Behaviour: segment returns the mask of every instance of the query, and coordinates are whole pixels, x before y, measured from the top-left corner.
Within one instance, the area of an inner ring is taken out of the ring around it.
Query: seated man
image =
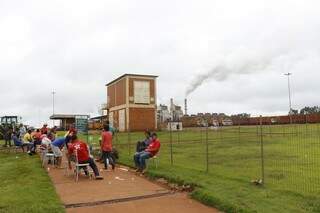
[[[41,149],[43,153],[47,153],[50,152],[51,148],[51,141],[46,135],[42,135],[40,138],[41,140],[40,151]]]
[[[30,149],[33,144],[33,140],[31,135],[32,131],[32,130],[29,129],[26,134],[25,134],[23,138],[23,142],[28,145],[27,148],[27,152],[30,153]]]
[[[155,133],[154,132],[151,136],[152,140],[148,147],[143,151],[142,152],[138,152],[134,155],[134,159],[137,170],[135,171],[144,173],[145,171],[146,165],[145,160],[150,158],[156,155],[158,152],[160,148],[160,142],[157,137],[157,134]]]
[[[31,147],[31,153],[36,153],[36,147],[37,145],[41,145],[41,139],[42,141],[40,129],[37,129],[36,132],[35,131],[32,135],[33,141],[33,145]]]
[[[46,157],[47,153],[51,153],[51,141],[46,135],[42,135],[40,138],[41,140],[40,151],[42,154],[41,158],[42,158],[43,161]],[[48,158],[48,165],[51,161],[51,158],[50,161]],[[31,152],[27,153],[31,156],[32,154]]]
[[[40,129],[41,135],[49,133],[48,132],[48,128],[47,127],[48,125],[46,123],[42,125],[44,126]]]
[[[150,131],[149,130],[145,130],[144,135],[145,133],[145,139],[142,141],[138,141],[136,147],[136,152],[140,152],[145,150],[149,145],[152,140]]]
[[[24,147],[29,145],[27,144],[22,142],[18,137],[16,132],[13,132],[12,136],[12,140],[13,140],[15,146],[17,147],[21,147],[24,153]]]
[[[72,169],[71,163],[71,159],[75,151],[77,154],[79,164],[84,164],[89,163],[90,166],[93,170],[95,175],[95,179],[100,180],[104,178],[101,176],[100,176],[98,168],[95,163],[93,159],[89,157],[89,152],[87,144],[79,140],[78,139],[76,134],[72,134],[71,132],[71,143],[68,147],[68,151],[67,158],[68,156],[69,169]]]

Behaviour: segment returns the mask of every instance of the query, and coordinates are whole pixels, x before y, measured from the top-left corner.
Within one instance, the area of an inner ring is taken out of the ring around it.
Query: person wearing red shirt
[[[69,169],[71,169],[71,156],[75,153],[73,152],[77,152],[78,162],[81,164],[89,163],[90,166],[93,170],[95,175],[95,179],[100,180],[104,178],[101,176],[100,176],[98,168],[93,159],[89,156],[89,152],[87,144],[79,140],[78,139],[76,134],[71,134],[71,143],[68,148],[68,155]]]
[[[47,134],[48,132],[47,124],[45,123],[41,129],[41,134]]]
[[[141,152],[137,152],[134,156],[134,159],[137,170],[135,171],[144,173],[146,166],[145,160],[150,158],[154,156],[159,152],[160,146],[160,142],[158,138],[156,133],[152,133],[151,137],[152,139],[151,143],[149,145],[145,150]]]
[[[32,135],[33,140],[33,144],[31,144],[30,152],[31,151],[29,154],[35,153],[36,151],[36,147],[37,145],[41,145],[41,135],[42,135],[39,129],[37,129],[36,132],[35,131]]]
[[[39,129],[37,129],[35,133],[34,131],[33,137],[34,141],[40,142],[41,140],[41,135],[42,135]]]
[[[102,157],[104,164],[106,170],[108,166],[108,161],[111,166],[113,171],[115,168],[115,162],[113,157],[112,156],[112,132],[110,132],[110,130],[109,125],[105,125],[102,132],[101,137],[101,143]]]

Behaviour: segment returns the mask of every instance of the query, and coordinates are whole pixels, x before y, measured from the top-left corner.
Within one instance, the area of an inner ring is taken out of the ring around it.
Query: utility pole
[[[289,101],[289,110],[290,124],[292,124],[292,107],[291,92],[290,77],[292,74],[293,73],[286,73],[283,75],[286,75],[288,80],[288,85]]]

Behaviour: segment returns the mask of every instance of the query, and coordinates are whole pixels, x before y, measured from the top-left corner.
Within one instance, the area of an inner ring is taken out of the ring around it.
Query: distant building
[[[170,131],[181,131],[183,130],[183,126],[182,122],[168,122],[167,126],[167,130]]]
[[[180,121],[183,116],[184,116],[184,111],[183,113],[182,107],[174,104],[173,99],[171,99],[170,104],[170,112],[172,121]]]
[[[233,125],[233,121],[230,119],[223,119],[222,121],[222,125],[225,126],[232,126]]]
[[[157,96],[156,87],[156,80],[157,76],[151,75],[125,74],[107,84],[107,106],[109,121],[112,125],[121,131],[141,131],[146,129],[155,130],[157,127],[157,115],[156,94]]]
[[[56,120],[60,121],[59,129],[64,130],[68,130],[72,125],[74,128],[76,121],[76,117],[79,116],[84,116],[89,117],[89,115],[85,115],[69,114],[53,114],[55,115],[51,115],[50,118],[52,120]]]
[[[171,115],[169,111],[167,106],[166,105],[162,105],[160,104],[157,109],[157,112],[158,122],[163,123],[167,121],[171,118]]]

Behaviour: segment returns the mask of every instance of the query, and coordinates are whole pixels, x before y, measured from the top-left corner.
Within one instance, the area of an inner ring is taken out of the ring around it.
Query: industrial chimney
[[[187,99],[183,100],[185,101],[185,115],[188,115],[187,110]]]
[[[173,98],[171,98],[170,101],[170,108],[171,114],[174,110],[174,105]]]

